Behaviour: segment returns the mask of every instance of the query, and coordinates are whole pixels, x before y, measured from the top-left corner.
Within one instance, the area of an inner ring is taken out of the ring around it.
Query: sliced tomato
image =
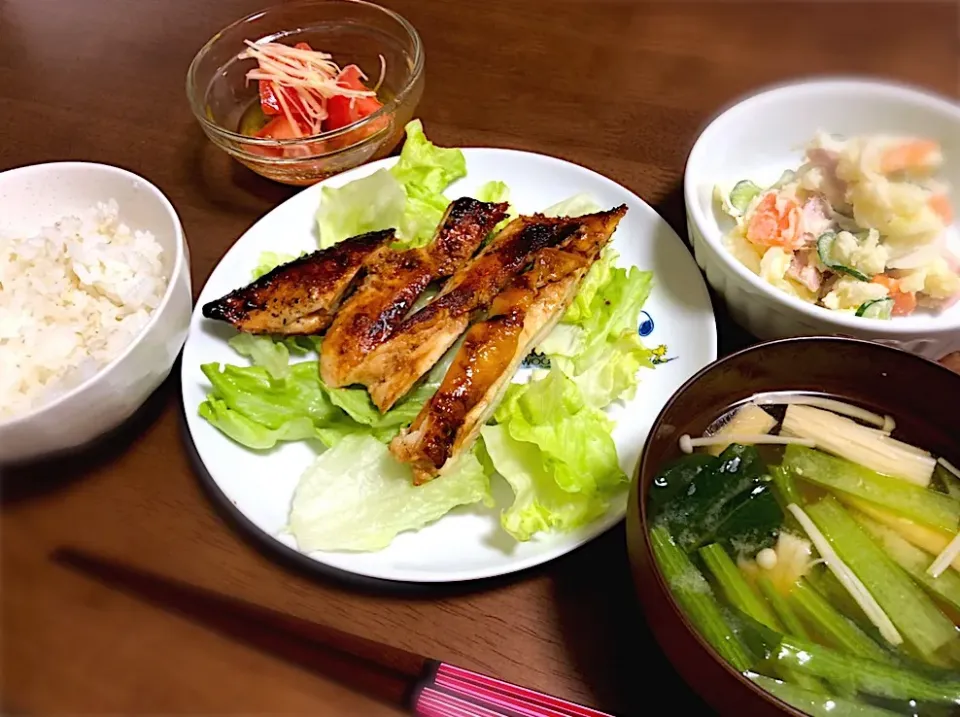
[[[268,80],[259,80],[259,91],[261,107],[265,115],[270,116],[280,115],[283,111],[277,98],[277,89],[274,83]],[[290,93],[286,93],[285,97],[294,112],[299,112],[299,105],[295,97],[291,97]],[[301,50],[312,51],[311,46],[305,42],[299,42],[294,47]]]
[[[328,142],[321,140],[308,144],[302,143],[286,147],[249,147],[250,152],[269,157],[284,157],[289,158],[304,157],[329,151]],[[260,138],[279,140],[295,139],[306,136],[309,132],[309,128],[298,120],[299,134],[295,131],[294,127],[285,115],[275,117],[256,134]]]
[[[259,91],[261,108],[264,114],[268,116],[275,116],[281,114],[282,111],[273,88],[273,82],[266,80],[259,80]]]
[[[366,117],[380,109],[383,104],[375,97],[361,97],[353,98],[337,96],[327,99],[327,108],[328,116],[324,122],[324,129],[330,131],[345,127]],[[354,90],[364,90],[368,89],[362,80],[362,71],[355,65],[350,65],[342,69],[337,79],[337,84],[342,87]]]
[[[286,116],[281,115],[276,117],[269,122],[255,135],[260,138],[266,138],[278,140],[292,139],[306,135],[306,129],[300,125],[295,129]]]
[[[280,140],[297,138],[303,134],[296,134],[293,127],[288,119],[284,114],[276,116],[257,132],[256,137],[260,138]],[[249,151],[269,157],[283,157],[286,153],[284,148],[278,147],[270,147],[252,146]]]
[[[327,109],[328,115],[324,122],[324,130],[331,131],[340,129],[356,122],[372,114],[383,106],[376,98],[350,98],[337,96],[329,98],[327,102]]]
[[[363,82],[364,75],[358,66],[352,64],[343,68],[337,77],[337,84],[342,87],[355,90],[364,90],[368,89]]]

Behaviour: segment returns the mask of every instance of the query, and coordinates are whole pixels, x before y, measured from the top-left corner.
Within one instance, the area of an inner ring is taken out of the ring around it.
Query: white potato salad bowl
[[[684,188],[689,232],[697,260],[712,287],[722,295],[736,321],[760,339],[772,339],[803,335],[842,335],[878,341],[936,360],[960,348],[960,303],[940,311],[919,309],[910,315],[875,318],[827,309],[776,288],[738,261],[724,243],[724,236],[734,223],[722,210],[714,191],[716,185],[732,186],[747,178],[764,188],[773,185],[785,170],[799,168],[805,148],[820,131],[844,138],[882,135],[927,138],[940,144],[943,160],[939,173],[949,190],[949,201],[956,207],[960,182],[960,108],[955,102],[908,87],[867,80],[838,79],[805,81],[768,89],[741,101],[717,116],[704,130],[693,147],[686,166]],[[943,234],[954,255],[960,251],[956,220]]]

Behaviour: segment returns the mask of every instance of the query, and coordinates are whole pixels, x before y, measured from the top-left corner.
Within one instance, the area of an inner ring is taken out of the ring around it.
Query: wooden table
[[[348,630],[620,713],[640,712],[652,692],[673,695],[678,707],[703,711],[657,651],[633,601],[621,528],[563,559],[510,579],[415,597],[364,593],[279,566],[228,525],[203,492],[185,451],[177,379],[172,377],[121,435],[77,458],[8,472],[4,477],[0,545],[2,703],[5,713],[231,713],[389,715],[394,710],[50,565],[47,555],[54,546],[67,541]],[[956,3],[619,2],[612,0],[387,0],[419,29],[426,47],[428,87],[419,111],[432,139],[443,145],[488,145],[546,152],[599,170],[643,196],[683,234],[681,179],[686,155],[704,121],[721,106],[755,86],[809,73],[868,73],[915,83],[955,97],[958,87]],[[263,0],[6,0],[0,4],[0,170],[35,162],[80,158],[124,166],[154,181],[178,207],[190,242],[196,292],[227,248],[254,220],[295,192],[249,173],[207,144],[184,98],[184,74],[194,53],[218,28],[260,6]],[[749,340],[721,317],[722,346],[727,350]]]

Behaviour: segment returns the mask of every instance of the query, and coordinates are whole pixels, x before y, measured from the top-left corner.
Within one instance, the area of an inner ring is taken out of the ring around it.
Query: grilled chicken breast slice
[[[356,290],[340,309],[327,331],[321,348],[320,365],[321,377],[327,385],[337,387],[349,385],[355,381],[354,373],[365,357],[390,337],[405,318],[416,300],[431,282],[448,277],[473,256],[483,239],[507,215],[507,203],[488,203],[465,197],[453,201],[448,208],[433,241],[427,246],[396,252],[379,252],[365,266],[366,275]]]
[[[585,274],[608,242],[627,208],[619,207],[592,224],[592,231],[578,232],[561,249],[547,248],[536,252],[533,264],[492,301],[488,318],[470,327],[438,390],[424,406],[411,425],[391,442],[390,450],[398,459],[412,466],[415,483],[421,484],[432,479],[473,444],[483,426],[492,414],[524,357],[551,332],[573,299]]]
[[[398,460],[410,464],[414,474],[414,483],[419,485],[432,479],[476,440],[480,430],[492,414],[518,367],[530,350],[552,330],[571,302],[589,265],[582,257],[553,249],[544,249],[538,255],[534,265],[494,299],[487,319],[470,327],[439,389],[425,405],[409,428],[391,442],[390,450]]]
[[[253,282],[203,306],[203,317],[228,322],[242,332],[257,334],[307,335],[320,333],[330,325],[342,300],[349,291],[366,263],[394,238],[393,229],[372,232],[347,239],[333,246],[299,258],[277,267]]]
[[[391,337],[370,354],[356,369],[353,375],[355,382],[366,386],[375,405],[384,413],[414,385],[444,354],[466,330],[479,313],[485,311],[496,294],[527,265],[532,254],[542,248],[558,245],[575,233],[588,219],[583,217],[558,219],[535,216],[517,218],[503,230],[468,264],[455,272],[436,298],[401,323]]]

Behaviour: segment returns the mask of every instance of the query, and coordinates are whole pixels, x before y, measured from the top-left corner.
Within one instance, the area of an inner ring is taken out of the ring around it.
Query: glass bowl
[[[299,0],[250,14],[217,33],[198,51],[187,73],[187,93],[193,113],[212,142],[254,172],[281,183],[304,186],[389,154],[402,139],[404,126],[411,119],[424,89],[424,55],[421,41],[414,27],[398,14],[363,0]],[[309,137],[281,140],[257,138],[239,132],[242,116],[259,100],[258,83],[246,80],[246,72],[257,65],[254,59],[238,59],[246,47],[244,40],[281,42],[291,46],[298,42],[308,42],[314,48],[331,54],[340,67],[356,63],[369,78],[380,78],[382,56],[385,69],[378,95],[384,107],[366,117],[344,128]]]

